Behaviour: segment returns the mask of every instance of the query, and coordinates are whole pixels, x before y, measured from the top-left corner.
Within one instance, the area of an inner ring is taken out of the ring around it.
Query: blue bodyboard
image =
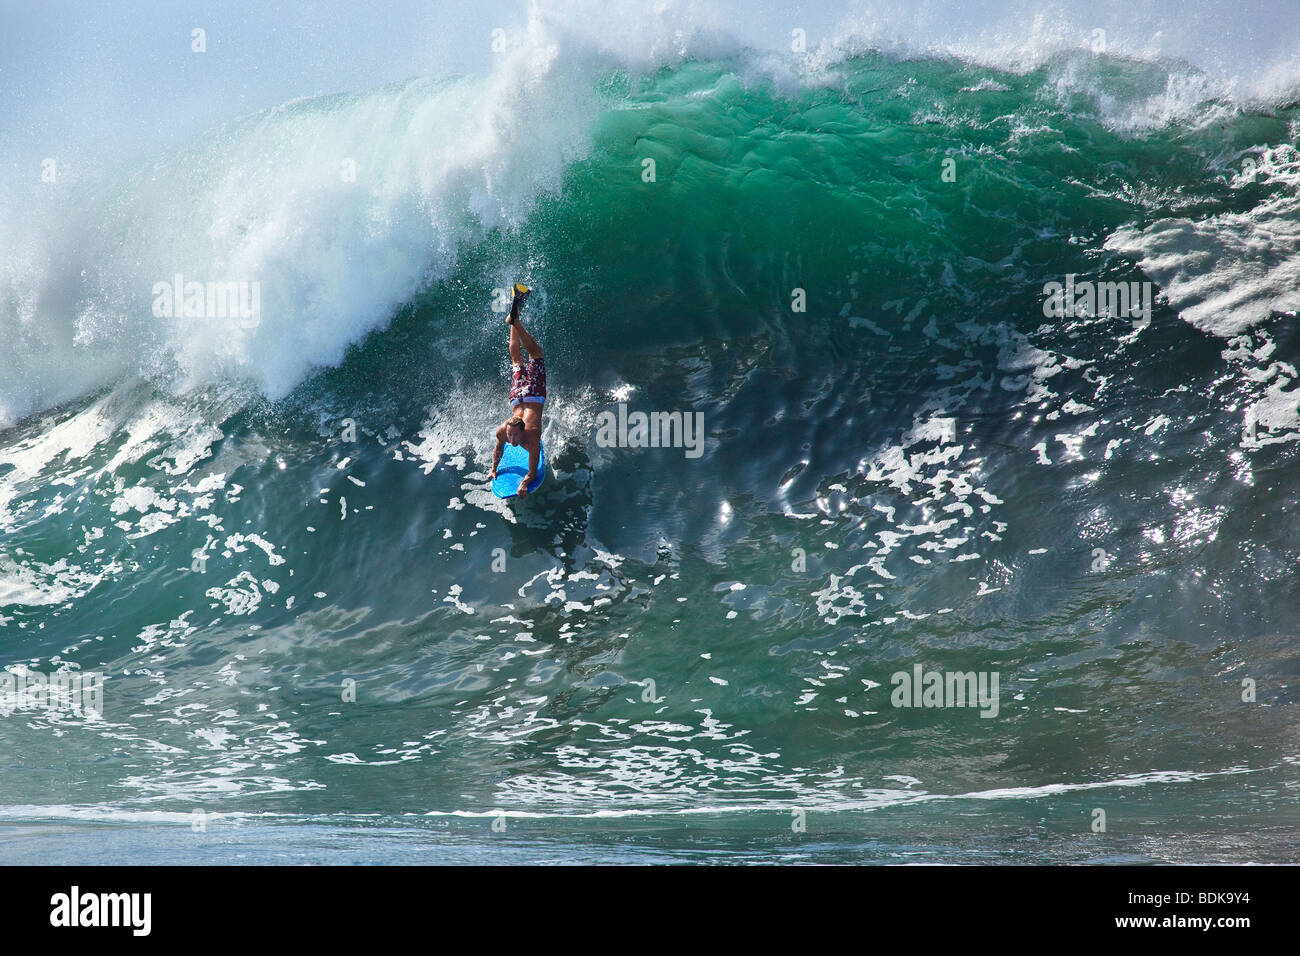
[[[492,484],[492,491],[497,497],[505,499],[516,497],[523,478],[528,473],[529,453],[523,446],[506,444],[497,468],[497,475]],[[541,445],[536,476],[527,489],[529,495],[533,494],[542,483],[546,472],[545,448]]]

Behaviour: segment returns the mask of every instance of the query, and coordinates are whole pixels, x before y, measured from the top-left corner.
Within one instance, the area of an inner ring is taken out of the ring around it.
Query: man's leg
[[[529,290],[525,287],[516,284],[514,297],[509,318],[510,332],[510,354],[514,364],[523,365],[520,349],[526,350],[532,360],[542,358],[542,352],[541,348],[529,333],[523,329],[520,318],[523,304],[527,297]]]
[[[518,332],[519,328],[518,321],[511,323],[510,327],[509,344],[509,351],[512,363],[517,366],[521,366],[525,364],[523,356],[521,352],[522,340]]]
[[[510,326],[510,349],[512,360],[515,364],[523,364],[519,351],[521,346],[533,360],[542,358],[542,349],[533,337],[523,328],[520,320],[516,319]]]

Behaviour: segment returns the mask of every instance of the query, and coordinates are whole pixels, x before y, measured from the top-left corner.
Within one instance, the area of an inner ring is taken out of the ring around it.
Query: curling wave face
[[[1245,98],[1183,62],[1056,47],[1024,65],[845,41],[793,58],[729,47],[711,33],[665,34],[640,58],[613,51],[535,9],[525,40],[488,75],[286,103],[113,181],[83,181],[34,220],[3,220],[0,303],[8,372],[0,383],[0,642],[8,672],[104,672],[103,718],[40,709],[0,720],[0,741],[17,763],[0,777],[0,821],[187,823],[195,806],[239,824],[417,825],[429,840],[472,841],[501,808],[558,850],[636,839],[671,856],[738,844],[787,851],[792,809],[825,814],[823,858],[988,858],[1281,859],[1294,852],[1294,603],[1300,535],[1289,491],[1300,422],[1295,365],[1297,107]],[[522,508],[488,494],[489,430],[505,413],[506,354],[494,291],[517,278],[537,286],[526,320],[548,351],[547,490]],[[256,322],[155,315],[155,285],[175,276],[261,282]],[[997,711],[895,705],[895,677],[915,669],[999,675]],[[703,416],[703,453],[596,440],[600,415],[620,409]],[[1124,312],[1050,302],[1049,288],[1134,290]],[[1099,848],[1088,825],[1097,806],[1141,824]],[[77,774],[25,773],[57,757]],[[1044,842],[1025,850],[1026,805]]]

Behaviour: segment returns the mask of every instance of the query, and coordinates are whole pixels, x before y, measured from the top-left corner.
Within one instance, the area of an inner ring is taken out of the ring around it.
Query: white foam
[[[1152,0],[1137,6],[1126,0],[996,0],[975,4],[961,0],[919,5],[903,0],[860,0],[809,56],[817,69],[831,69],[841,58],[872,49],[898,56],[947,56],[1018,74],[1045,67],[1062,94],[1078,92],[1092,96],[1106,120],[1121,129],[1161,125],[1190,115],[1210,98],[1221,97],[1240,104],[1273,105],[1293,100],[1300,90],[1300,23],[1287,0],[1249,0],[1231,5],[1181,0]],[[1123,98],[1104,91],[1096,79],[1117,61],[1156,63],[1169,71],[1162,89],[1138,90]],[[972,90],[989,90],[982,80]]]
[[[1238,163],[1254,167],[1233,180],[1237,189],[1258,178],[1281,185],[1281,190],[1244,213],[1225,213],[1201,220],[1165,219],[1143,228],[1122,227],[1107,240],[1106,247],[1132,257],[1161,288],[1171,306],[1198,329],[1229,338],[1268,318],[1272,312],[1296,312],[1300,307],[1300,153],[1286,144],[1253,156],[1241,157]]]

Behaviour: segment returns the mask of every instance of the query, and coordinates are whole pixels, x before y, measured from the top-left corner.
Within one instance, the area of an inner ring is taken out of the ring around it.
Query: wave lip
[[[747,84],[759,77],[781,91],[841,83],[863,50],[958,60],[1006,71],[1045,70],[1046,96],[1064,107],[1081,94],[1110,128],[1132,135],[1186,121],[1202,124],[1256,95],[1275,98],[1299,89],[1296,56],[1261,55],[1257,64],[1218,37],[1196,67],[1169,58],[1196,52],[1187,32],[1217,22],[1215,11],[1197,11],[1174,31],[1155,30],[1154,14],[1134,25],[1128,5],[1067,4],[1030,16],[1013,4],[986,22],[956,11],[939,25],[897,5],[848,18],[805,54],[744,48],[727,31],[722,9],[699,2],[662,3],[653,7],[534,3],[485,75],[451,80],[418,79],[360,94],[295,100],[215,131],[176,154],[125,170],[110,169],[28,193],[10,184],[0,196],[0,341],[6,373],[0,383],[0,426],[132,376],[149,377],[175,390],[238,380],[277,400],[321,367],[330,367],[422,290],[448,277],[464,252],[498,231],[511,235],[560,188],[567,168],[591,153],[595,121],[611,103],[601,81],[618,72],[647,76],[662,65],[729,56]],[[1225,327],[1238,328],[1262,307],[1288,311],[1296,272],[1294,210],[1279,201],[1250,219],[1225,217],[1207,225],[1175,221],[1115,234],[1113,247],[1142,258],[1173,287],[1229,315]],[[257,322],[233,322],[203,312],[157,314],[155,288],[179,274],[205,285],[256,283],[261,298]],[[1221,291],[1204,296],[1200,277],[1187,265],[1210,248],[1243,263],[1263,246],[1262,269],[1231,290],[1225,276],[1206,280]],[[975,78],[962,88],[964,93],[995,97],[1009,92],[999,78]],[[520,268],[506,253],[499,265],[504,273]],[[492,296],[485,276],[484,311]]]
[[[589,152],[591,124],[600,110],[599,74],[626,64],[644,66],[682,54],[694,33],[665,16],[624,20],[621,31],[602,34],[592,26],[613,19],[584,4],[563,13],[535,4],[525,25],[488,75],[450,80],[419,79],[364,94],[295,100],[212,133],[176,155],[124,172],[115,169],[47,193],[0,196],[0,210],[36,203],[36,217],[0,215],[0,325],[8,369],[0,388],[0,425],[133,375],[149,376],[178,391],[222,381],[247,381],[272,400],[283,397],[316,369],[338,364],[349,346],[386,324],[399,306],[449,274],[462,250],[497,230],[516,231],[545,195],[557,193],[566,167]],[[179,275],[201,284],[255,283],[261,296],[255,322],[159,307],[156,288]],[[492,298],[485,278],[484,310]]]

